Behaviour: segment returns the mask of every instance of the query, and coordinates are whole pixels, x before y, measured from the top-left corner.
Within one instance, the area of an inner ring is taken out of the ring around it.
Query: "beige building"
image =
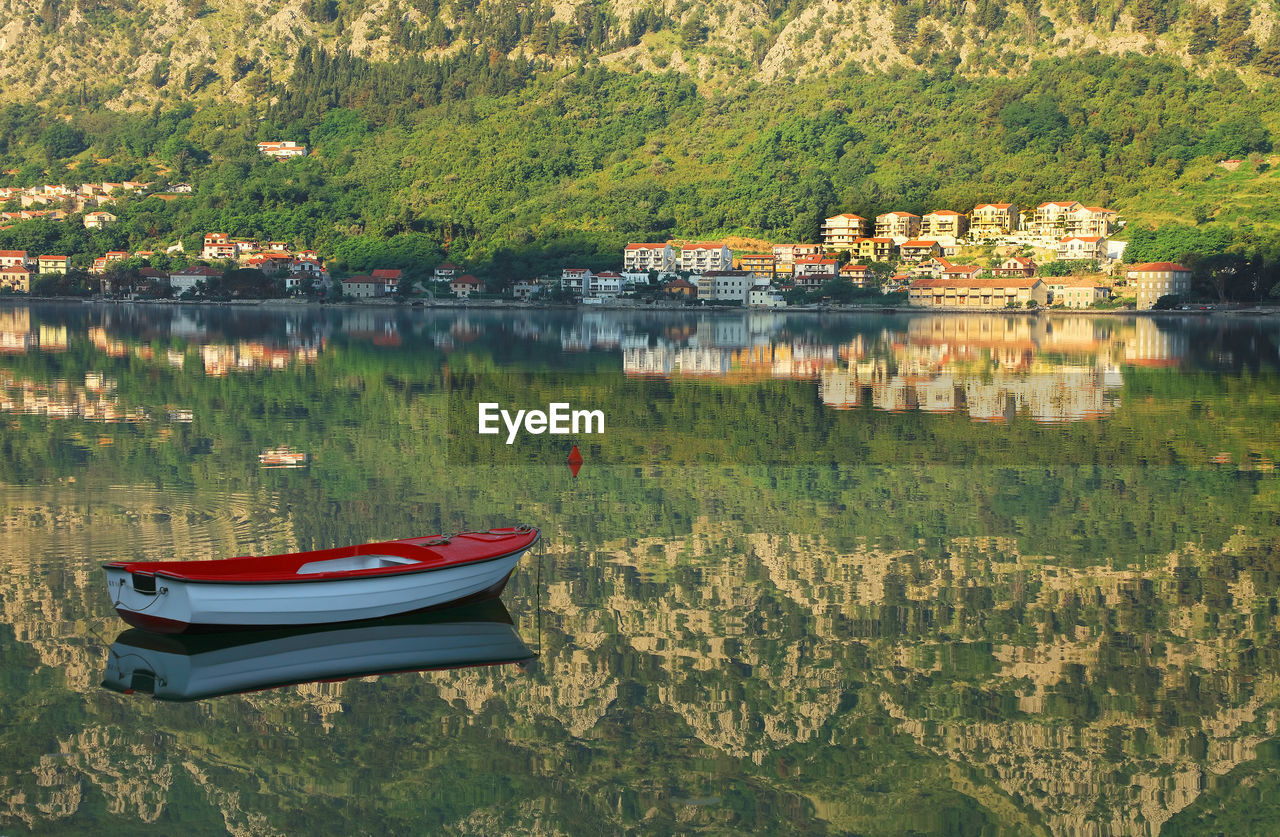
[[[84,227],[88,229],[102,228],[117,221],[117,216],[111,213],[103,211],[85,213],[83,220]]]
[[[942,237],[959,238],[964,236],[969,226],[969,219],[962,213],[950,210],[940,210],[923,215],[920,235],[925,238],[935,238]]]
[[[942,249],[937,241],[922,239],[905,241],[900,248],[901,256],[903,261],[922,261],[942,256]]]
[[[61,255],[40,255],[37,260],[38,270],[40,274],[61,273],[65,273],[68,269],[68,257]]]
[[[857,287],[863,287],[867,285],[871,278],[871,273],[868,265],[851,263],[848,263],[839,268],[839,276],[850,280],[853,285]]]
[[[1135,289],[1138,309],[1151,309],[1160,297],[1168,295],[1184,295],[1190,292],[1191,276],[1190,269],[1179,264],[1168,262],[1138,264],[1128,269],[1126,275],[1130,288]]]
[[[1068,235],[1092,236],[1103,237],[1109,236],[1118,224],[1118,216],[1115,211],[1102,207],[1081,207],[1066,215],[1064,232]]]
[[[1031,300],[1040,305],[1046,304],[1048,296],[1046,287],[1039,278],[966,279],[923,278],[912,281],[908,287],[908,302],[915,306],[938,308],[947,307],[992,309],[1025,308]]]
[[[28,293],[31,273],[26,267],[8,266],[0,269],[0,289],[5,289],[20,293]]]
[[[866,219],[851,213],[845,213],[835,216],[826,218],[822,226],[822,232],[823,242],[826,247],[834,250],[839,249],[850,249],[858,238],[865,237],[868,231],[868,224]]]
[[[1019,229],[1019,211],[1016,205],[1008,203],[988,203],[976,205],[971,214],[970,228],[971,238],[988,238],[1012,234]]]
[[[1110,298],[1110,290],[1096,279],[1087,277],[1054,277],[1045,279],[1049,297],[1048,303],[1052,305],[1061,304],[1068,308],[1081,309]]]
[[[911,213],[895,211],[879,215],[876,219],[875,233],[877,237],[886,237],[902,239],[913,239],[920,235],[921,227],[921,217]]]
[[[1043,203],[1035,209],[1027,230],[1033,235],[1044,239],[1059,240],[1068,233],[1068,218],[1074,218],[1077,212],[1084,208],[1078,201],[1056,201]]]

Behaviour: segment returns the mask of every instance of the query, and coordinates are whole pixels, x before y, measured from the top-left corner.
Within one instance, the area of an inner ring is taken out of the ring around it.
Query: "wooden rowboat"
[[[105,564],[109,594],[118,614],[131,625],[163,634],[198,630],[309,625],[371,619],[496,596],[503,590],[520,557],[540,539],[537,528],[521,526],[445,536],[420,537],[315,551],[208,561],[114,562]]]

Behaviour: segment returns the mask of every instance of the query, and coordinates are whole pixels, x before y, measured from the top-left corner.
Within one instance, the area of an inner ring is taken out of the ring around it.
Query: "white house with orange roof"
[[[1107,244],[1105,237],[1074,235],[1061,238],[1056,245],[1055,252],[1058,259],[1063,260],[1101,260],[1106,258]]]
[[[628,243],[624,249],[624,270],[629,272],[652,271],[664,272],[674,270],[676,266],[677,256],[670,242],[663,243]]]
[[[797,258],[794,264],[793,276],[798,280],[802,277],[819,275],[828,278],[833,277],[838,273],[839,267],[837,259],[829,258],[819,255]]]
[[[227,233],[209,233],[204,236],[203,247],[200,258],[207,260],[230,260],[236,258],[237,246]]]
[[[109,212],[103,211],[96,211],[87,213],[83,217],[83,223],[85,228],[89,229],[102,228],[116,222],[117,216]]]
[[[257,147],[260,153],[279,159],[283,159],[306,156],[307,152],[307,147],[292,141],[266,141],[257,143]]]
[[[382,268],[372,270],[371,275],[374,280],[383,282],[384,288],[383,293],[389,295],[397,293],[402,276],[402,269]]]
[[[27,267],[28,255],[26,250],[0,250],[0,267]]]
[[[869,225],[867,219],[852,213],[844,213],[824,219],[821,231],[824,245],[832,250],[849,249],[857,239],[866,237],[869,231]]]
[[[733,259],[732,250],[722,242],[695,242],[681,245],[679,270],[686,272],[697,272],[733,270]]]

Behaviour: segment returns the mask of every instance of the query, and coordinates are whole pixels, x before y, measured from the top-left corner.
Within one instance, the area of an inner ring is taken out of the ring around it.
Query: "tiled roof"
[[[947,279],[927,278],[917,279],[910,284],[912,288],[945,288],[950,287],[961,288],[1030,288],[1042,280],[1030,278]]]
[[[1140,272],[1167,272],[1176,271],[1189,272],[1190,269],[1177,263],[1165,262],[1158,262],[1154,263],[1146,263],[1135,265],[1127,269],[1127,273]]]

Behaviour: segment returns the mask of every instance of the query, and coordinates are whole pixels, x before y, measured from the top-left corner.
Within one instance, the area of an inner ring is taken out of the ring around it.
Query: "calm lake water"
[[[0,834],[866,833],[1131,835],[1280,833],[1280,323],[1275,319],[977,315],[816,315],[279,308],[51,306],[0,307],[0,645]],[[209,559],[516,524],[540,526],[546,548],[525,558],[499,604],[337,631],[164,640],[124,629],[107,596],[101,562],[123,559]],[[604,434],[479,435],[480,402],[518,411],[560,402],[604,414]],[[564,462],[575,440],[586,459],[576,478]]]

